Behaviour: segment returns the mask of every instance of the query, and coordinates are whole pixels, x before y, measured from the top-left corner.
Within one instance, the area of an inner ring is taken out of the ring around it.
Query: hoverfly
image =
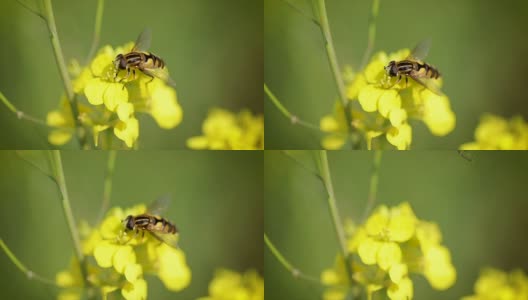
[[[166,196],[159,198],[147,208],[147,212],[139,215],[128,215],[123,221],[125,233],[128,231],[135,231],[135,237],[141,232],[143,238],[146,231],[158,240],[167,244],[175,248],[178,248],[177,244],[178,236],[178,230],[175,225],[166,219],[158,215],[166,210],[170,202],[170,198]]]
[[[131,71],[135,79],[137,69],[151,78],[150,83],[155,77],[160,79],[169,85],[175,88],[175,82],[169,77],[167,69],[165,67],[165,62],[159,57],[150,52],[147,52],[151,42],[151,32],[149,29],[145,29],[138,37],[132,49],[128,53],[122,54],[118,54],[114,60],[114,65],[116,72],[114,78],[117,78],[118,72],[121,70],[126,70],[127,72],[126,76],[119,81],[122,81],[129,78]]]
[[[439,95],[443,94],[436,85],[430,80],[434,79],[438,79],[441,75],[439,71],[434,67],[422,61],[427,56],[431,43],[431,39],[426,39],[414,48],[408,57],[400,61],[390,61],[388,65],[385,68],[386,74],[391,77],[398,77],[398,81],[392,85],[398,84],[404,76],[407,86],[408,82],[408,77],[410,77],[423,86],[429,89],[433,92]]]

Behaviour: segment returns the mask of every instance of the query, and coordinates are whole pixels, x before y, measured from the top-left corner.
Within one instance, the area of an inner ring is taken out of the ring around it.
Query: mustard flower
[[[225,269],[222,269],[217,271],[214,278],[209,285],[209,296],[200,298],[197,300],[264,300],[264,281],[255,270],[246,271],[245,273],[241,274],[237,272]]]
[[[93,142],[96,147],[110,148],[112,134],[128,148],[137,146],[140,125],[137,114],[144,113],[151,115],[159,126],[164,129],[171,129],[179,125],[182,121],[183,113],[177,99],[176,91],[162,80],[157,78],[153,79],[138,70],[127,78],[125,70],[116,70],[113,62],[117,54],[128,52],[134,44],[130,43],[114,49],[110,46],[104,46],[83,70],[75,62],[70,70],[76,78],[72,82],[74,92],[78,100],[80,108],[79,119],[83,128],[93,137]],[[52,131],[48,138],[50,143],[56,145],[63,145],[71,139],[73,130],[66,130],[74,127],[74,122],[69,105],[63,99],[59,109],[49,112],[47,118],[47,124],[66,128]],[[102,132],[107,133],[107,138],[100,141],[99,137]]]
[[[184,252],[180,249],[173,248],[159,241],[148,234],[143,235],[130,232],[125,236],[122,221],[129,215],[136,215],[146,212],[146,205],[138,205],[124,210],[118,207],[112,208],[107,214],[99,226],[94,228],[84,225],[80,231],[84,237],[82,241],[82,250],[87,262],[87,280],[92,288],[96,289],[98,294],[105,299],[111,293],[119,291],[122,297],[127,300],[138,299],[147,299],[148,291],[148,285],[144,278],[145,275],[156,275],[168,290],[179,291],[185,288],[190,284],[191,276],[191,271],[187,265]],[[65,289],[59,293],[58,299],[80,299],[83,282],[78,262],[74,258],[69,269],[59,272],[56,276],[56,283]]]
[[[206,119],[203,123],[202,127],[203,135],[191,137],[187,141],[187,146],[192,149],[203,150],[203,149],[220,150],[259,150],[264,148],[264,121],[262,115],[255,116],[248,110],[243,110],[237,114],[231,112],[227,110],[218,108],[214,108],[209,113]]]
[[[474,287],[475,293],[474,295],[462,298],[462,300],[519,300],[528,299],[528,276],[520,269],[512,271],[510,274],[496,269],[489,268],[482,271]]]
[[[380,148],[382,141],[372,144],[375,138],[384,137],[389,144],[400,150],[409,149],[412,142],[412,129],[410,121],[414,119],[423,121],[434,136],[445,136],[455,128],[456,118],[450,107],[450,102],[448,97],[444,95],[438,95],[411,79],[406,83],[405,78],[395,85],[396,79],[388,77],[384,68],[392,60],[397,61],[406,58],[410,52],[407,48],[399,51],[388,55],[384,52],[380,52],[374,55],[370,62],[363,71],[357,74],[347,74],[347,97],[351,104],[349,113],[352,117],[352,128],[363,136],[368,148]],[[323,116],[320,122],[321,131],[330,133],[321,140],[324,149],[339,149],[344,145],[348,132],[343,105],[339,104],[335,109],[333,114]],[[441,80],[437,81],[441,84]]]
[[[412,299],[414,294],[413,282],[408,275],[414,273],[423,274],[434,289],[444,290],[453,285],[456,279],[456,271],[452,264],[449,250],[441,244],[442,239],[440,231],[436,224],[418,219],[408,203],[404,202],[398,206],[390,208],[384,205],[379,206],[361,227],[348,227],[349,238],[347,244],[348,251],[352,258],[350,262],[353,274],[353,280],[359,283],[370,296],[379,292],[383,292],[392,300],[405,300]],[[350,291],[343,258],[338,255],[334,268],[325,270],[321,275],[321,281],[328,286],[322,297],[326,300],[343,300]]]
[[[475,131],[475,141],[461,145],[460,149],[465,150],[528,150],[528,122],[524,120],[521,116],[515,116],[508,120],[499,116],[490,114],[486,114],[481,117],[480,123]]]

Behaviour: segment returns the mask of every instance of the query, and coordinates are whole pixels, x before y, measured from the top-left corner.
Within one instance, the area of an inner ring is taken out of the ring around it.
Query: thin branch
[[[49,125],[45,121],[27,114],[24,112],[17,109],[5,96],[1,91],[0,93],[0,99],[3,104],[12,112],[15,114],[18,119],[25,120],[32,122],[38,125],[53,129],[59,129],[71,131],[73,129],[72,128]]]
[[[56,150],[52,150],[50,154],[51,160],[51,165],[54,175],[56,179],[59,190],[61,197],[61,202],[64,214],[70,233],[72,239],[75,252],[77,258],[80,264],[80,268],[82,276],[84,282],[84,286],[88,286],[87,276],[86,263],[82,250],[79,235],[74,217],[72,212],[68,193],[63,169],[62,164],[60,151]]]
[[[321,132],[321,130],[318,126],[302,120],[295,115],[294,115],[284,107],[284,106],[265,84],[264,85],[264,90],[265,92],[268,97],[281,113],[294,125],[298,124],[307,128]]]
[[[313,16],[309,15],[303,10],[298,7],[289,1],[287,0],[281,0],[284,2],[294,10],[304,17],[308,18],[309,20],[313,22],[318,26],[320,26],[319,21]]]
[[[88,64],[91,59],[92,59],[99,44],[100,39],[100,35],[102,24],[103,15],[104,9],[104,4],[105,0],[98,0],[96,12],[95,22],[94,33],[92,42],[90,50],[86,60],[86,64]]]
[[[368,35],[367,47],[363,56],[362,62],[361,65],[360,70],[363,70],[366,66],[370,57],[371,56],[375,41],[376,31],[376,21],[378,14],[379,10],[380,2],[379,0],[373,0],[372,4],[371,13],[369,20]]]
[[[314,169],[309,167],[304,163],[299,160],[289,153],[291,152],[287,150],[282,150],[281,152],[287,157],[306,170],[319,179],[322,180],[322,178],[320,174]]]
[[[363,215],[362,220],[362,224],[366,220],[372,209],[376,201],[377,197],[377,192],[379,177],[379,168],[381,163],[382,153],[381,149],[374,152],[373,168],[370,179],[369,193],[366,206]]]
[[[112,189],[113,177],[117,152],[116,150],[110,150],[108,154],[107,167],[104,182],[103,199],[98,220],[101,221],[105,213],[108,209],[110,201]]]
[[[353,280],[351,267],[349,263],[350,259],[347,248],[345,235],[342,223],[337,206],[337,203],[332,182],[328,161],[327,154],[328,153],[324,150],[319,151],[320,157],[320,169],[324,184],[328,195],[327,200],[329,210],[340,247],[341,255],[344,257],[345,267],[350,285],[352,285]]]
[[[265,243],[268,248],[279,262],[286,270],[290,272],[295,279],[300,278],[306,280],[307,280],[321,284],[320,280],[312,276],[307,275],[302,272],[291,264],[280,252],[274,245],[271,241],[267,236],[265,232],[264,234],[264,239]]]
[[[19,4],[29,11],[29,12],[34,14],[41,18],[42,20],[46,21],[45,17],[39,12],[35,9],[29,6],[20,0],[16,0]]]
[[[45,14],[53,50],[53,51],[58,68],[71,109],[76,129],[76,136],[80,144],[81,148],[84,148],[86,144],[86,134],[80,120],[77,99],[73,89],[71,79],[68,72],[63,54],[58,35],[52,6],[51,0],[43,0],[44,6],[44,14]]]
[[[27,158],[25,154],[24,156],[24,152],[31,151],[33,150],[18,150],[14,153],[16,153],[18,157],[39,171],[44,175],[50,179],[56,184],[57,184],[57,181],[53,174],[51,174],[43,168],[36,163]]]
[[[14,254],[8,247],[4,242],[3,239],[0,239],[0,246],[4,251],[8,257],[19,270],[26,275],[28,279],[32,280],[36,280],[48,285],[55,286],[53,287],[58,287],[58,285],[54,281],[41,276],[28,269]]]
[[[313,2],[314,10],[318,9],[319,21],[321,30],[325,43],[325,48],[331,69],[338,92],[339,97],[345,110],[345,115],[347,126],[348,136],[352,144],[353,148],[357,148],[356,142],[354,142],[350,135],[353,132],[351,111],[348,109],[349,105],[345,90],[345,86],[339,66],[331,32],[327,14],[325,0],[318,0]]]

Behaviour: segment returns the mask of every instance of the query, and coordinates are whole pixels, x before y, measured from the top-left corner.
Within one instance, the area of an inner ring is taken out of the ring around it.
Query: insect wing
[[[419,78],[411,75],[411,78],[415,80],[418,83],[431,91],[436,94],[440,96],[444,96],[443,92],[440,91],[440,89],[437,84],[432,81],[432,79],[424,78]]]
[[[176,88],[176,84],[175,84],[174,80],[171,79],[168,72],[166,68],[144,68],[142,71],[146,74],[150,76],[158,78],[165,82],[168,85],[174,88]]]
[[[158,216],[162,215],[166,211],[170,204],[171,199],[169,195],[164,195],[160,197],[159,197],[153,202],[148,206],[147,211],[150,214]]]
[[[178,249],[178,245],[179,233],[171,234],[166,233],[156,232],[149,231],[150,234],[155,238],[161,242],[162,242],[176,249]]]
[[[150,48],[151,40],[151,30],[147,27],[138,37],[133,48],[132,48],[131,52],[142,52],[146,51]]]
[[[416,60],[423,61],[427,56],[432,42],[431,38],[428,38],[419,43],[411,52],[408,58],[414,59]]]

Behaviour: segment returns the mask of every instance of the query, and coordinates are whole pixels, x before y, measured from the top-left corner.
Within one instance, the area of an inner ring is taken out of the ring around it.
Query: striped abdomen
[[[147,230],[155,232],[174,234],[177,232],[177,228],[171,223],[165,219],[160,217],[155,216],[146,214],[135,216],[134,221],[135,229],[140,229]]]
[[[418,78],[428,78],[437,79],[440,75],[439,71],[435,68],[429,65],[429,64],[417,62],[417,61],[404,60],[397,62],[397,67],[398,73],[403,75],[407,75]]]
[[[155,55],[151,53],[141,52],[131,52],[124,55],[126,62],[129,67],[135,67],[140,69],[145,68],[153,69],[156,68],[164,68],[165,64],[163,60]]]

